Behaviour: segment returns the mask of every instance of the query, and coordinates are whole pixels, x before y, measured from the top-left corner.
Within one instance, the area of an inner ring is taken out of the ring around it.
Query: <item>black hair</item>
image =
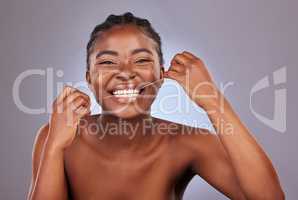
[[[161,39],[159,35],[154,29],[151,24],[147,19],[140,18],[135,16],[131,13],[127,12],[121,15],[112,15],[114,14],[109,15],[103,23],[97,25],[93,30],[90,36],[89,42],[88,42],[86,50],[87,50],[87,70],[88,70],[90,66],[89,57],[92,52],[94,45],[96,40],[100,34],[101,33],[110,29],[115,26],[120,25],[129,25],[131,24],[136,26],[147,36],[152,39],[157,43],[157,47],[156,50],[158,54],[159,58],[159,62],[162,66],[164,63],[163,55],[161,47]]]

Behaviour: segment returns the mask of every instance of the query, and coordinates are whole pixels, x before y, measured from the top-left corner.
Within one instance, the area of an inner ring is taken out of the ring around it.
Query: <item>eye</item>
[[[144,63],[151,62],[151,60],[149,59],[140,59],[135,62],[137,63]]]
[[[104,62],[99,62],[96,64],[103,65],[107,65],[116,64],[114,62],[110,61],[102,61]]]

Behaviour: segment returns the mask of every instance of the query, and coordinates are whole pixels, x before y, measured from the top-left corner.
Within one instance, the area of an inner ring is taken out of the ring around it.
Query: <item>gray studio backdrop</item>
[[[1,96],[0,185],[0,200],[18,200],[24,199],[28,189],[31,173],[31,152],[36,130],[48,120],[49,113],[29,114],[16,104],[18,102],[29,108],[46,108],[51,98],[48,84],[53,84],[53,96],[56,96],[56,88],[63,83],[83,83],[85,70],[85,46],[90,32],[95,25],[101,22],[111,13],[118,14],[130,11],[139,16],[148,18],[162,36],[166,65],[175,53],[184,50],[190,51],[203,59],[217,83],[233,83],[226,92],[227,97],[241,118],[249,128],[270,157],[279,175],[288,200],[297,200],[297,177],[298,159],[296,155],[298,134],[294,126],[297,121],[297,94],[295,87],[297,83],[298,51],[297,0],[276,0],[224,1],[220,0],[192,1],[114,1],[26,0],[0,0],[0,64],[1,76],[0,80]],[[200,178],[196,177],[192,180],[185,194],[185,199],[227,199],[223,196]],[[207,117],[196,109],[181,110],[169,115],[158,112],[160,95],[153,106],[153,115],[191,125],[194,118],[208,122]],[[17,78],[26,73],[30,69],[37,73],[20,82],[19,89],[13,92],[13,86],[18,85]],[[163,87],[159,95],[172,93],[174,89]],[[165,104],[170,107],[176,102],[170,98]],[[99,108],[94,107],[93,113],[100,112]]]

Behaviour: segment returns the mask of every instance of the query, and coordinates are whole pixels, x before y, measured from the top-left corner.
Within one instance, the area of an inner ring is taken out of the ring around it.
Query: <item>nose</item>
[[[122,81],[125,81],[130,80],[135,78],[136,74],[133,70],[128,69],[124,68],[122,68],[120,72],[116,75],[116,78]]]

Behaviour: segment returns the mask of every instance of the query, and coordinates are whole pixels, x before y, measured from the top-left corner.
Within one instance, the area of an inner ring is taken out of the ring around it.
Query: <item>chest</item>
[[[65,153],[65,168],[71,191],[74,199],[108,199],[106,200],[121,199],[123,200],[128,199],[132,200],[135,199],[174,199],[174,192],[177,182],[183,175],[187,166],[187,159],[180,158],[171,152],[167,151],[167,147],[162,151],[158,151],[140,158],[129,157],[121,155],[105,156],[96,151],[95,151],[86,144],[78,141],[72,148]]]

